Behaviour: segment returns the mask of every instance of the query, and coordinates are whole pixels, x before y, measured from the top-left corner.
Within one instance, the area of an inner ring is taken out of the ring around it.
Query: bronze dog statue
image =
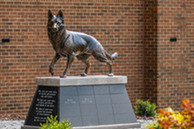
[[[81,74],[81,76],[87,76],[90,65],[89,58],[93,54],[94,58],[101,62],[107,63],[109,67],[109,72],[108,76],[113,76],[112,67],[112,62],[109,60],[114,60],[118,55],[115,51],[115,53],[111,55],[103,49],[102,45],[93,37],[84,33],[75,32],[66,30],[64,21],[64,17],[62,11],[60,10],[57,15],[53,15],[51,11],[49,9],[48,14],[48,24],[47,26],[49,39],[56,53],[49,67],[49,71],[53,76],[54,72],[54,65],[60,58],[61,57],[67,57],[67,63],[66,68],[64,72],[60,77],[66,77],[69,70],[75,57],[85,63],[86,67],[84,73]]]

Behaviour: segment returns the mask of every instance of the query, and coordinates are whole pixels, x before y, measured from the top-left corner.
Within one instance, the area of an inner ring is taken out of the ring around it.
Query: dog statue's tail
[[[115,53],[111,55],[106,51],[103,52],[105,53],[107,58],[111,60],[113,60],[117,58],[118,57],[118,53],[116,51]]]

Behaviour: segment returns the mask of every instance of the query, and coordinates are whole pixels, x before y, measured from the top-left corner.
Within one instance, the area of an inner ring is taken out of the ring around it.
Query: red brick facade
[[[158,38],[157,43],[158,47],[157,64],[158,73],[157,92],[157,99],[158,105],[164,107],[171,106],[175,108],[179,108],[177,106],[181,104],[181,101],[185,98],[187,98],[194,102],[194,0],[174,0],[168,1],[158,0],[158,23],[157,32]],[[177,38],[177,42],[170,42],[170,39],[175,37]]]
[[[149,99],[151,101],[156,103],[157,101],[157,0],[145,0],[144,5],[144,92],[143,90],[145,99]]]
[[[91,35],[97,38],[109,53],[117,51],[119,55],[118,59],[113,62],[113,66],[115,75],[123,75],[128,76],[128,80],[127,89],[131,100],[134,105],[137,98],[150,100],[157,103],[161,107],[170,106],[174,108],[178,108],[183,98],[188,98],[194,102],[194,2],[190,0],[184,2],[179,0],[173,0],[169,2],[161,0],[86,0],[74,0],[72,1],[62,0],[0,0],[0,39],[9,38],[10,42],[4,43],[0,40],[0,114],[7,113],[26,113],[30,105],[36,88],[35,81],[35,77],[46,76],[50,76],[48,72],[48,67],[54,55],[54,51],[48,40],[47,31],[47,13],[50,8],[55,15],[60,8],[64,14],[66,25],[68,30],[83,32]],[[90,75],[108,74],[108,66],[97,61],[92,57]],[[84,69],[84,64],[76,59],[71,69],[69,75],[79,75]],[[55,66],[55,75],[61,75],[65,67],[66,59],[60,59]],[[178,38],[176,42],[170,42],[170,38],[174,38]]]

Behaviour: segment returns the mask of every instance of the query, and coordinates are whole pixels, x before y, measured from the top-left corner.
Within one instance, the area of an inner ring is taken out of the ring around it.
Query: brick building
[[[48,67],[55,53],[51,45],[48,40],[47,31],[47,13],[50,8],[55,15],[60,8],[64,14],[66,25],[68,30],[83,32],[91,35],[97,38],[109,53],[117,51],[119,55],[118,59],[113,62],[113,66],[115,75],[123,75],[128,76],[128,84],[126,85],[130,99],[134,105],[137,98],[142,99],[149,99],[153,102],[157,103],[159,107],[164,107],[171,106],[172,108],[179,109],[182,99],[187,98],[194,102],[194,0],[70,0],[0,0],[0,39],[10,39],[10,42],[6,42],[0,41],[0,114],[9,113],[27,113],[36,89],[35,81],[35,77],[49,76]],[[108,74],[108,70],[107,66],[97,61],[92,57],[90,75]],[[71,69],[69,75],[79,75],[84,69],[84,64],[76,60]],[[60,75],[65,68],[66,62],[65,58],[57,62],[55,66],[55,76]]]

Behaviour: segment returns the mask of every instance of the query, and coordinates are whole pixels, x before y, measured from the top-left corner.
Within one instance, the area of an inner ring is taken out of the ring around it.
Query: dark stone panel
[[[79,97],[81,95],[94,95],[93,86],[81,86],[77,87],[78,89],[78,93]]]
[[[127,94],[113,94],[111,95],[112,103],[115,104],[128,104],[129,103],[129,99]]]
[[[60,95],[62,96],[61,105],[79,105],[79,97],[77,96],[64,96]]]
[[[127,93],[125,87],[125,85],[110,85],[110,90],[111,94],[118,94],[121,93],[119,94]]]
[[[124,113],[129,114],[130,112],[130,105],[128,104],[113,104],[113,111],[115,114],[119,114]]]
[[[108,104],[104,105],[97,105],[97,109],[98,115],[111,115],[112,114],[113,116],[113,112],[112,105]]]
[[[99,124],[101,125],[114,124],[115,124],[115,122],[114,115],[112,114],[110,115],[99,115]]]
[[[99,122],[97,116],[84,116],[82,117],[83,123],[84,126],[99,125]]]
[[[95,94],[96,95],[109,94],[110,92],[109,91],[109,87],[107,86],[94,86],[94,90]]]
[[[65,120],[69,120],[70,121],[72,126],[83,126],[82,119],[82,117],[80,116],[74,116],[72,117],[71,115],[71,117],[64,115],[61,117],[61,121]]]
[[[58,92],[59,88],[58,87],[42,86],[38,86],[38,87],[33,100],[30,108],[26,119],[25,121],[25,125],[30,125],[39,126],[41,122],[42,123],[45,123],[48,116],[50,116],[52,114],[54,116],[58,115],[58,119],[59,119],[59,115],[58,110],[59,112],[58,105]]]
[[[60,106],[64,108],[61,108],[60,115],[61,113],[61,117],[64,116],[69,116],[67,117],[76,116],[81,116],[80,106],[78,105],[67,105],[63,106]]]
[[[115,115],[115,122],[116,124],[121,124],[121,123],[130,123],[130,122],[132,123],[133,121],[130,121],[130,119],[129,119],[131,117],[130,114],[117,114]],[[134,122],[136,122],[134,121]]]
[[[97,112],[96,105],[81,105],[81,112],[82,116],[97,116]]]
[[[109,95],[96,95],[95,97],[97,106],[99,104],[111,104],[111,96]]]
[[[90,95],[92,96],[79,96],[79,100],[81,105],[94,105],[96,103],[95,100],[94,96]]]
[[[129,119],[130,123],[134,123],[137,122],[136,117],[133,111],[134,110],[130,110],[129,116],[130,115]]]
[[[77,87],[63,87],[65,88],[61,87],[60,90],[61,96],[77,96],[78,94]]]

